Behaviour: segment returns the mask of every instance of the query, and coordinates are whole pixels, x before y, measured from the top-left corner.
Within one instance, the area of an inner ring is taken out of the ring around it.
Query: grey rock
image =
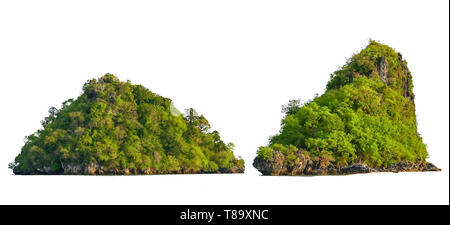
[[[380,79],[385,83],[387,83],[388,79],[388,75],[389,71],[388,64],[384,57],[380,57],[377,61],[377,69]]]
[[[346,167],[342,167],[340,170],[340,173],[345,174],[349,174],[364,173],[368,173],[370,172],[370,168],[367,166],[363,164],[353,164],[351,165]]]

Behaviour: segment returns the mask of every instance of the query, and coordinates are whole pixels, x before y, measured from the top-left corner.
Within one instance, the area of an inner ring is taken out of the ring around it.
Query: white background
[[[0,1],[0,126],[0,203],[63,204],[350,204],[449,204],[449,62],[449,1],[398,1],[241,1],[129,1]],[[85,81],[100,76],[108,72],[115,74],[122,80],[144,85],[154,92],[172,99],[179,110],[192,107],[205,116],[226,141],[235,143],[235,153],[246,160],[247,173],[240,175],[173,175],[151,176],[14,176],[7,166],[20,151],[24,137],[36,131],[50,106],[60,107],[63,101],[78,96]],[[269,136],[278,133],[282,116],[280,106],[293,98],[310,99],[317,93],[322,94],[330,74],[344,64],[347,59],[367,45],[369,38],[388,44],[400,52],[407,61],[413,76],[418,129],[428,147],[429,160],[444,170],[437,173],[392,173],[327,177],[261,177],[251,165],[258,146],[266,145]]]

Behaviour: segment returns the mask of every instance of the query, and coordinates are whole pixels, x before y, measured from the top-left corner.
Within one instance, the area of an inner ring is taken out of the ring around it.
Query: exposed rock
[[[340,170],[341,175],[342,174],[349,174],[364,173],[368,173],[370,172],[370,168],[367,166],[363,164],[354,164],[349,166],[343,167]]]
[[[242,167],[238,166],[233,166],[230,171],[230,173],[244,173],[245,167],[246,166],[240,166]]]
[[[410,88],[412,87],[412,77],[410,72],[405,62],[403,60],[401,64],[402,68],[402,71],[404,71],[404,77],[406,77],[402,79],[402,84],[403,96],[413,102],[414,105],[414,95],[411,90]],[[401,55],[399,55],[400,60],[401,59]]]
[[[143,174],[149,175],[154,174],[153,170],[151,169],[145,169],[143,172]]]
[[[377,69],[380,79],[385,83],[389,82],[388,81],[388,72],[389,72],[388,68],[388,64],[385,58],[383,57],[379,57],[377,61]]]
[[[64,169],[64,174],[82,174],[82,171],[84,171],[83,167],[80,165],[66,164],[62,163],[63,171]]]
[[[405,61],[402,59],[402,55],[398,52],[398,58],[400,63],[402,74],[398,77],[402,77],[401,82],[402,95],[414,103],[414,96],[411,90],[412,83],[411,74],[407,66]],[[389,76],[394,76],[389,74],[389,64],[384,57],[379,57],[376,61],[376,70],[375,72],[374,70],[372,74],[365,75],[370,77],[374,75],[374,73],[378,75],[381,80],[388,85],[391,85],[390,81]],[[353,78],[362,75],[354,71],[350,73],[349,78],[349,82],[353,82]]]
[[[284,164],[286,163],[284,155],[280,152],[274,152],[274,156],[267,160],[266,160],[262,158],[258,157],[254,160],[253,166],[259,170],[263,175],[278,175],[285,174],[287,171],[287,166]]]
[[[217,171],[204,171],[200,169],[196,170],[190,169],[182,169],[168,172],[160,171],[150,168],[141,170],[139,169],[130,169],[106,168],[95,163],[90,163],[86,165],[81,164],[61,163],[63,168],[63,172],[57,172],[53,171],[48,167],[40,168],[34,172],[25,172],[17,170],[13,170],[14,174],[19,175],[37,175],[35,174],[44,175],[62,175],[60,174],[69,175],[143,175],[166,174],[195,174],[218,173],[243,173],[245,169],[245,165],[236,165],[230,168],[221,168]]]
[[[431,163],[425,162],[412,163],[410,162],[400,162],[392,164],[386,167],[382,167],[372,168],[364,164],[357,163],[346,166],[339,167],[329,163],[326,160],[319,158],[312,160],[300,151],[296,153],[297,157],[294,161],[292,165],[288,165],[287,161],[281,152],[276,151],[270,159],[264,159],[260,157],[256,157],[254,160],[253,165],[256,169],[264,175],[342,175],[377,172],[404,172],[427,171],[439,171],[441,170]]]
[[[97,171],[99,167],[97,164],[91,163],[86,167],[84,169],[84,174],[87,174],[92,175],[96,174]]]
[[[381,171],[392,172],[405,172],[424,171],[441,171],[441,169],[437,168],[434,164],[426,162],[424,163],[419,163],[403,162],[399,162],[390,165],[386,168],[382,168]]]
[[[292,175],[300,174],[304,173],[305,170],[307,166],[312,164],[312,161],[307,158],[302,154],[299,154],[297,158],[295,159],[294,164],[291,168],[290,170]]]

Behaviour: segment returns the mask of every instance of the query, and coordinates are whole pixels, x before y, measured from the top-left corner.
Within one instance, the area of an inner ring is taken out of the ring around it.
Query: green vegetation
[[[270,138],[269,147],[259,147],[258,156],[264,159],[270,158],[275,151],[280,151],[288,158],[295,158],[295,152],[301,150],[314,158],[338,166],[344,166],[356,163],[362,163],[372,167],[384,167],[397,162],[424,162],[427,157],[426,146],[417,132],[414,99],[411,75],[401,55],[386,45],[371,41],[368,46],[359,53],[354,55],[348,60],[347,64],[332,74],[324,94],[315,98],[301,106],[298,100],[291,101],[283,107],[284,116],[280,133]]]
[[[21,152],[9,166],[17,174],[31,174],[48,173],[52,174],[69,173],[127,173],[132,170],[136,173],[184,173],[215,172],[242,172],[244,167],[244,160],[233,157],[233,143],[226,144],[220,138],[219,132],[210,130],[210,125],[204,116],[197,114],[194,109],[188,109],[183,116],[173,105],[171,100],[153,93],[141,85],[134,85],[129,82],[122,82],[109,73],[100,78],[90,80],[84,84],[82,94],[76,100],[70,99],[64,102],[61,109],[50,108],[49,115],[42,122],[42,129],[27,137]]]

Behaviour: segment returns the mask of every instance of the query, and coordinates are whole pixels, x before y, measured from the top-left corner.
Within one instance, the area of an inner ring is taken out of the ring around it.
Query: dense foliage
[[[401,55],[386,45],[371,41],[368,46],[359,53],[350,58],[346,65],[331,75],[331,80],[328,82],[326,92],[301,106],[299,101],[291,101],[283,107],[284,116],[280,133],[271,137],[269,146],[259,148],[258,156],[267,159],[271,157],[274,151],[280,151],[285,155],[287,160],[294,160],[296,151],[301,150],[314,158],[340,166],[344,166],[354,163],[363,163],[373,167],[383,167],[399,161],[414,162],[424,162],[427,157],[426,147],[418,133],[415,114],[414,96],[412,92],[412,84],[411,75]]]
[[[20,173],[33,173],[37,172],[56,173],[62,173],[65,165],[85,165],[93,164],[101,166],[105,171],[117,169],[143,170],[151,169],[160,173],[177,172],[228,172],[234,167],[243,168],[243,159],[236,159],[233,154],[233,143],[226,144],[222,141],[217,131],[210,131],[210,125],[203,115],[199,115],[192,109],[188,109],[184,116],[175,108],[170,100],[153,93],[141,85],[134,85],[129,82],[122,82],[109,73],[100,78],[89,80],[83,87],[83,93],[76,100],[70,99],[64,102],[61,109],[51,108],[48,116],[42,122],[43,128],[27,137],[21,152],[9,167]]]

